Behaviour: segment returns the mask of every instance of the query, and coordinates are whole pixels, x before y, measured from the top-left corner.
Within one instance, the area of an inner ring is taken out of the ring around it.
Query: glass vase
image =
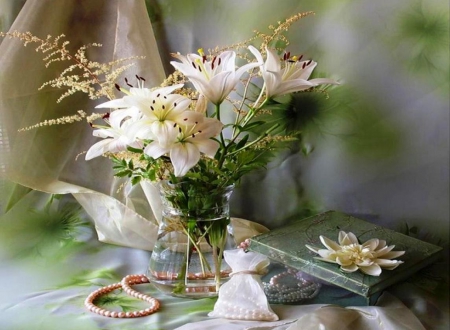
[[[159,188],[162,205],[162,218],[159,226],[157,239],[151,255],[147,275],[152,283],[161,291],[171,295],[180,297],[199,298],[216,296],[221,285],[228,280],[231,269],[223,259],[223,250],[235,248],[230,229],[229,202],[234,186],[220,187],[199,187],[186,182],[173,184],[168,181],[160,181]]]

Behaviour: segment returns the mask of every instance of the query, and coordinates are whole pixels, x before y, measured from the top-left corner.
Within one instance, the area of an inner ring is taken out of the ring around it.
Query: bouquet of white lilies
[[[202,49],[199,54],[173,55],[181,62],[170,62],[194,87],[196,91],[190,93],[184,89],[184,84],[175,84],[165,87],[150,89],[144,87],[145,79],[137,76],[137,87],[126,88],[115,85],[126,96],[100,104],[97,108],[115,109],[102,117],[108,126],[93,125],[96,129],[93,134],[104,139],[91,146],[86,155],[87,160],[102,155],[113,156],[116,161],[119,176],[129,175],[137,182],[142,178],[154,180],[168,177],[173,180],[185,176],[202,180],[206,184],[216,183],[224,187],[237,181],[248,171],[266,164],[267,157],[263,157],[264,152],[270,152],[277,142],[282,142],[294,138],[295,134],[271,135],[278,127],[277,123],[269,127],[265,121],[255,121],[255,117],[270,109],[271,101],[278,96],[311,89],[321,84],[337,84],[333,79],[319,78],[308,80],[317,63],[311,60],[301,60],[301,57],[292,57],[287,53],[280,59],[275,49],[265,48],[266,60],[254,46],[247,47],[256,59],[236,69],[236,51],[225,51],[218,54],[205,55]],[[252,80],[263,77],[263,85],[257,98],[253,103],[245,93],[238,104],[234,103],[235,123],[224,124],[221,120],[221,105],[238,86],[242,82],[248,86]],[[132,158],[118,160],[117,153],[142,153],[140,160],[134,162]],[[226,139],[224,131],[226,127],[231,127],[232,135]],[[215,106],[212,111],[208,111],[208,102]],[[204,163],[195,169],[200,160]],[[203,174],[191,176],[190,172]],[[251,70],[249,77],[242,77]],[[156,162],[161,158],[163,162]]]
[[[85,53],[87,47],[100,47],[99,43],[81,47],[74,55],[66,49],[67,41],[61,41],[63,37],[41,39],[29,33],[14,32],[1,35],[20,39],[25,43],[38,43],[37,50],[49,54],[44,59],[47,65],[57,61],[71,61],[71,65],[57,77],[42,86],[69,87],[60,99],[78,91],[87,93],[91,99],[106,97],[110,100],[95,107],[110,109],[105,113],[95,113],[88,116],[83,110],[74,116],[65,117],[53,123],[64,123],[78,121],[85,117],[94,130],[93,135],[102,139],[89,148],[85,156],[86,161],[102,155],[113,160],[116,177],[129,177],[133,185],[143,181],[160,182],[162,201],[167,209],[163,209],[163,224],[158,233],[158,241],[178,230],[188,238],[185,257],[186,265],[179,269],[161,272],[149,265],[153,281],[193,277],[188,265],[194,254],[199,255],[203,279],[214,273],[217,283],[222,274],[220,265],[226,240],[227,228],[230,221],[228,203],[233,188],[245,174],[266,166],[274,155],[274,151],[297,138],[300,132],[288,129],[272,117],[272,112],[282,112],[284,108],[277,98],[289,94],[306,91],[311,92],[319,85],[338,84],[334,80],[326,78],[310,78],[317,64],[313,60],[291,55],[284,48],[290,43],[283,34],[294,22],[312,12],[295,15],[269,28],[270,34],[258,33],[247,41],[222,49],[209,50],[207,55],[201,48],[197,54],[172,54],[177,61],[170,62],[176,70],[159,87],[147,88],[143,77],[137,75],[134,82],[125,78],[124,83],[117,83],[117,79],[131,64],[123,63],[139,57],[122,59],[104,64],[88,60]],[[156,243],[152,257],[155,265],[163,262],[158,259],[159,252],[180,251],[179,247],[163,245],[173,243]],[[208,261],[200,248],[205,241],[212,250],[213,258]],[[173,292],[183,293],[187,289],[185,283],[176,283]],[[123,93],[123,97],[116,98],[114,88]],[[54,122],[44,122],[33,127],[40,127]],[[257,38],[262,40],[256,49]]]

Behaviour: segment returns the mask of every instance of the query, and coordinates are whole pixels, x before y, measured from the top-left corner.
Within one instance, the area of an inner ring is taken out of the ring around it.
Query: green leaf
[[[127,148],[128,151],[135,153],[143,154],[143,149],[138,148],[134,148],[129,146]]]
[[[249,135],[248,134],[244,136],[236,145],[235,149],[238,150],[244,147],[248,140],[249,139]]]
[[[263,121],[254,121],[256,122],[252,122],[248,124],[243,127],[243,130],[249,131],[254,128],[265,124],[267,122]]]
[[[131,171],[127,169],[127,170],[120,171],[115,173],[114,175],[118,177],[120,177],[131,176],[132,172]]]
[[[133,177],[132,177],[131,181],[132,185],[136,185],[137,184],[141,181],[142,177],[140,176],[135,176]]]

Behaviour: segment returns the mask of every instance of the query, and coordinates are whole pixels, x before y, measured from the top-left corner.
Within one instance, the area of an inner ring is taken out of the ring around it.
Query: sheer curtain
[[[35,51],[36,45],[30,44],[25,48],[20,40],[5,38],[0,45],[0,169],[2,177],[3,208],[12,207],[17,189],[6,182],[10,181],[25,187],[51,194],[73,194],[95,221],[99,239],[106,242],[151,250],[156,229],[156,222],[140,187],[118,189],[124,183],[113,178],[110,161],[106,159],[98,159],[86,162],[83,156],[76,157],[96,141],[92,134],[92,130],[86,122],[64,125],[48,126],[23,132],[17,132],[21,128],[47,120],[75,114],[80,108],[90,114],[95,105],[106,100],[89,101],[86,95],[79,93],[71,96],[58,103],[57,99],[64,91],[51,88],[38,89],[43,83],[56,77],[65,66],[55,62],[46,69],[43,60],[44,54]],[[144,60],[135,61],[136,65],[125,73],[130,79],[137,73],[145,78],[150,86],[160,85],[165,75],[144,1],[101,0],[97,1],[76,1],[28,0],[25,4],[11,27],[10,31],[30,32],[41,38],[51,35],[55,37],[64,33],[70,42],[69,49],[73,51],[89,43],[101,43],[103,47],[88,49],[88,56],[95,60],[107,62],[121,58],[138,55],[146,56]]]

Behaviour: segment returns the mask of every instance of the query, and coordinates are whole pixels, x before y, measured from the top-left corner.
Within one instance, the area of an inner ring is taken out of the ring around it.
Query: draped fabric
[[[78,93],[56,103],[63,91],[49,87],[38,90],[43,83],[55,78],[59,72],[69,65],[56,62],[46,68],[43,61],[44,55],[35,51],[36,45],[30,44],[25,48],[19,40],[5,38],[0,47],[0,96],[2,143],[2,173],[7,179],[29,188],[53,194],[73,194],[95,221],[100,240],[107,242],[151,250],[156,227],[156,221],[143,193],[138,188],[122,187],[123,181],[113,179],[111,162],[107,159],[96,159],[86,163],[82,154],[96,141],[89,125],[84,121],[72,124],[48,126],[23,132],[17,130],[47,120],[73,115],[80,109],[92,114],[95,105],[105,100],[90,101],[85,94]],[[134,60],[135,64],[125,75],[131,78],[137,73],[146,78],[148,85],[160,85],[165,75],[144,1],[73,1],[29,0],[25,4],[9,31],[31,32],[42,39],[51,34],[55,38],[63,33],[70,43],[69,49],[73,52],[83,45],[99,42],[103,47],[88,49],[87,56],[99,62],[108,62],[132,56],[145,56],[144,60]],[[9,194],[5,199],[11,202],[14,197],[14,189],[7,191],[2,194]],[[42,22],[43,17],[49,18]]]

